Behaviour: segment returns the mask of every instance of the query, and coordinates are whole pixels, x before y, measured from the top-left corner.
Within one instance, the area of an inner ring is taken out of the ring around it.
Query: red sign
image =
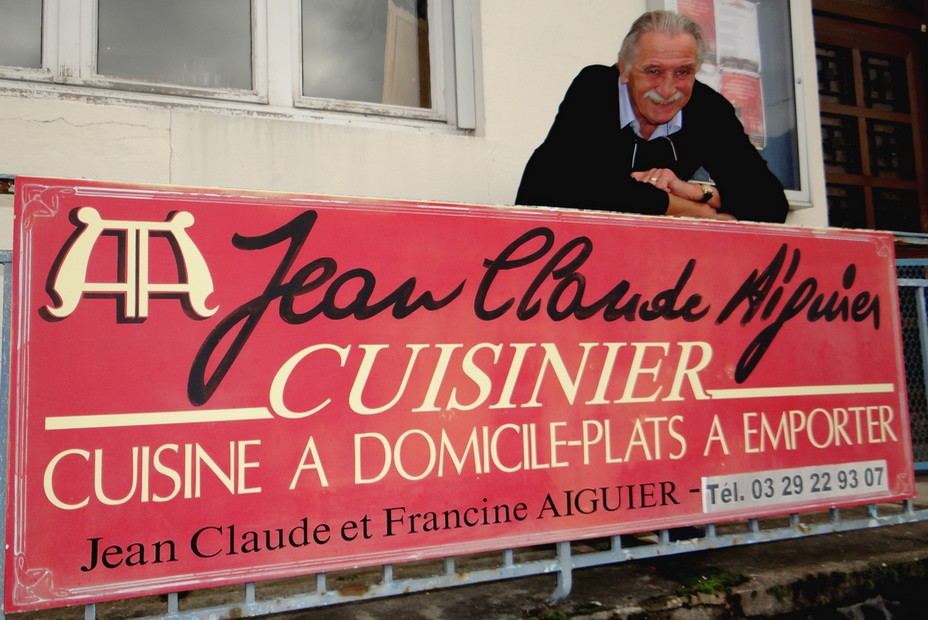
[[[12,611],[507,547],[911,497],[914,485],[890,234],[679,220],[560,210],[490,207],[108,185],[91,182],[17,178],[6,611]]]

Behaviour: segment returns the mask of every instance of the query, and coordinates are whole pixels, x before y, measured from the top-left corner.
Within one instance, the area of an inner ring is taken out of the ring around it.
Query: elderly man
[[[666,11],[653,11],[638,17],[622,44],[617,65],[585,67],[570,85],[546,140],[535,151],[526,166],[516,199],[517,204],[554,206],[717,219],[783,222],[789,209],[782,186],[747,137],[732,105],[722,96],[694,78],[706,52],[701,26],[686,16]],[[688,181],[700,167],[710,174],[715,186]]]

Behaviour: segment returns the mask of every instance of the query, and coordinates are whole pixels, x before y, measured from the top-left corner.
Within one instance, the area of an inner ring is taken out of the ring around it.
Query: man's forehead
[[[657,32],[648,32],[641,35],[638,40],[636,58],[636,64],[661,65],[661,66],[672,65],[678,66],[695,65],[698,53],[695,36],[685,33],[673,35]]]

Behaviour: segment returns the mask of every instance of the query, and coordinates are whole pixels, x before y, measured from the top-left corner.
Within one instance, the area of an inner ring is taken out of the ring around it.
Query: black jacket
[[[526,165],[516,199],[517,204],[567,207],[661,215],[667,211],[668,195],[663,191],[629,177],[636,140],[632,127],[620,130],[618,84],[619,74],[616,66],[595,65],[584,68],[571,84],[545,141],[536,149]],[[702,166],[718,186],[724,210],[742,220],[783,222],[789,210],[782,186],[748,138],[730,103],[710,87],[696,81],[690,100],[683,109],[683,128],[671,136],[676,162],[671,158],[658,167],[671,168],[680,179],[687,180]]]

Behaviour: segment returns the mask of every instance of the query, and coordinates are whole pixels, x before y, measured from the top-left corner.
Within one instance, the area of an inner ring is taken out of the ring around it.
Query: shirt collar
[[[636,135],[641,137],[640,130],[640,124],[635,115],[630,98],[627,85],[619,77],[619,90],[620,120],[622,129],[629,125],[631,125]],[[681,110],[667,123],[657,127],[649,139],[650,140],[661,137],[665,137],[675,133],[682,129],[683,121],[683,111]]]

